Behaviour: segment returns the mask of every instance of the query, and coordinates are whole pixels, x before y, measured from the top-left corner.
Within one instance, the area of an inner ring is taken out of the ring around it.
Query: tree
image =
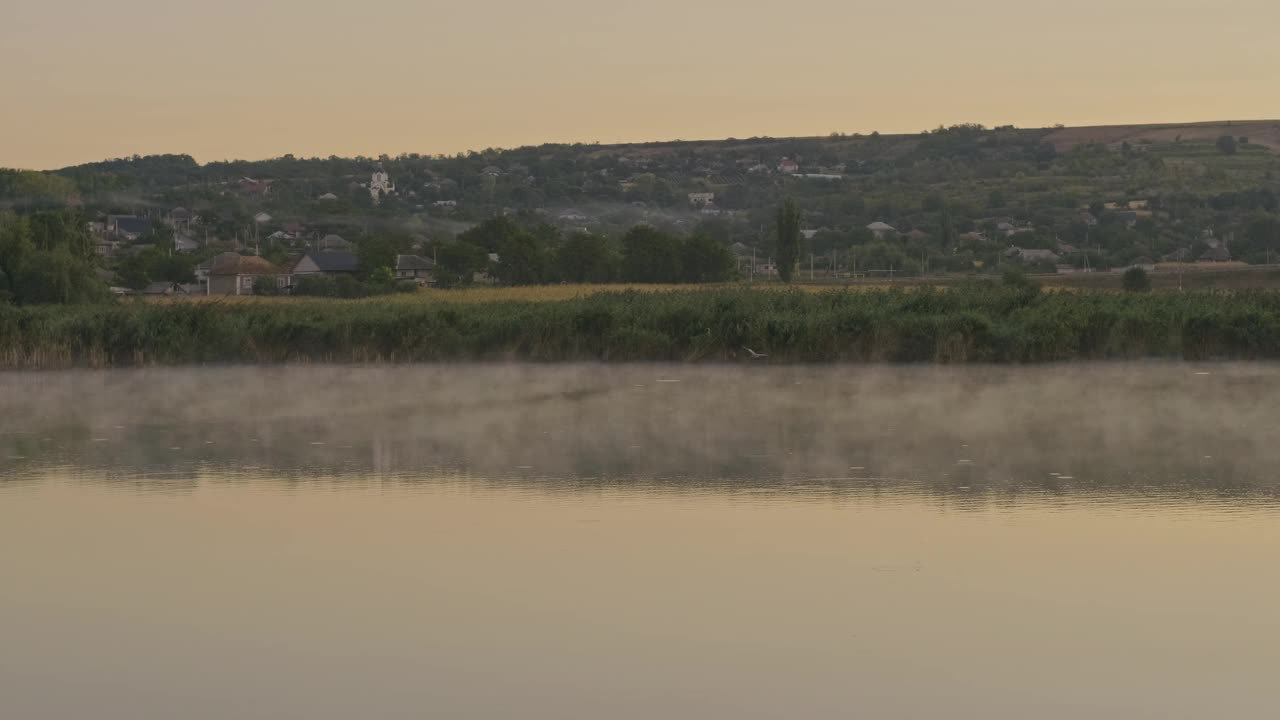
[[[412,242],[408,238],[385,235],[376,235],[361,239],[357,250],[362,271],[367,274],[381,268],[395,269],[398,254],[406,254]]]
[[[124,287],[137,291],[141,291],[149,285],[152,280],[152,269],[149,254],[145,252],[128,255],[120,261],[117,267],[117,275]]]
[[[461,240],[441,245],[437,252],[437,260],[434,275],[436,285],[447,288],[468,286],[472,284],[474,274],[483,270],[486,266],[487,256],[484,248]]]
[[[84,254],[82,231],[73,216],[56,211],[48,213],[36,213],[29,217],[21,217],[8,213],[0,213],[0,275],[5,276],[8,297],[19,303],[76,303],[101,299],[105,294],[105,286],[94,277],[91,264]]]
[[[1041,289],[1039,283],[1028,275],[1021,266],[1005,264],[1000,280],[1005,287],[1016,290],[1021,294],[1027,297],[1031,297],[1037,295]]]
[[[139,238],[138,243],[153,245],[156,250],[163,254],[168,255],[173,253],[175,249],[175,235],[173,229],[167,225],[160,223],[153,222],[147,232]]]
[[[1123,288],[1126,292],[1139,293],[1149,292],[1151,289],[1151,282],[1147,273],[1142,268],[1134,266],[1130,268],[1123,274],[1122,281]]]
[[[495,216],[460,234],[458,240],[482,248],[487,252],[499,252],[502,243],[521,232],[521,228],[509,216]]]
[[[801,225],[800,212],[793,199],[787,198],[779,209],[777,216],[777,237],[776,260],[779,275],[784,282],[790,283],[800,251]]]
[[[1268,259],[1280,249],[1280,219],[1273,215],[1265,213],[1257,213],[1250,221],[1244,234],[1244,244],[1238,249],[1244,253],[1262,254],[1264,259]]]
[[[42,250],[36,252],[18,273],[16,285],[22,289],[22,295],[15,298],[24,303],[84,303],[103,299],[106,294],[106,287],[94,277],[88,264],[72,255],[66,247],[50,251]]]
[[[622,278],[627,282],[646,283],[672,283],[679,282],[681,278],[681,245],[680,240],[649,225],[637,225],[630,229],[623,238]]]
[[[533,234],[526,232],[519,232],[502,241],[498,249],[499,260],[494,269],[494,274],[499,281],[508,285],[529,285],[540,284],[546,280],[548,262],[543,246]]]
[[[1237,142],[1235,138],[1230,135],[1222,135],[1216,142],[1217,149],[1224,154],[1231,155],[1237,153]]]
[[[572,234],[556,251],[554,257],[555,274],[563,281],[575,283],[608,283],[616,278],[618,260],[610,249],[606,238],[580,231]]]
[[[704,283],[727,282],[731,277],[734,269],[734,258],[725,246],[704,232],[696,232],[684,241],[682,252],[682,268],[685,282]]]

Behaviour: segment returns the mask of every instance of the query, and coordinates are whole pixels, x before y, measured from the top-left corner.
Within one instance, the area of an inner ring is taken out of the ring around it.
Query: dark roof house
[[[293,266],[291,275],[342,274],[349,274],[358,272],[360,268],[359,258],[353,253],[341,251],[307,253]]]
[[[433,260],[417,255],[410,255],[403,254],[397,255],[396,268],[397,271],[423,270],[428,271],[434,269],[435,264]]]
[[[151,228],[151,220],[148,218],[132,216],[123,216],[112,219],[113,231],[118,235],[130,239],[135,239],[147,233]]]

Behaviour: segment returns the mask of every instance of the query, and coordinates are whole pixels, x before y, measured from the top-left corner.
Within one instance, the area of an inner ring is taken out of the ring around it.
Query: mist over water
[[[157,488],[185,489],[205,475],[271,477],[428,480],[462,474],[484,482],[553,487],[608,486],[639,491],[661,488],[724,492],[839,493],[891,488],[971,495],[1037,492],[1084,499],[1119,492],[1159,497],[1195,492],[1258,498],[1275,496],[1280,446],[1273,440],[1280,365],[1134,363],[1035,367],[919,367],[709,368],[678,366],[499,366],[212,368],[0,374],[0,472],[11,481],[66,466],[153,479]]]
[[[492,718],[923,717],[1004,718],[1269,717],[1275,707],[1273,670],[1280,665],[1280,588],[1276,365],[1130,363],[1025,367],[754,367],[502,365],[152,369],[0,375],[0,718]]]

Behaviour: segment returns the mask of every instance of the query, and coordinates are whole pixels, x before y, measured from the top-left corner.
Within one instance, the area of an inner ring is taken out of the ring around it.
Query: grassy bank
[[[1042,292],[983,283],[946,288],[812,292],[723,288],[661,292],[603,292],[562,300],[452,302],[446,299],[221,303],[125,303],[101,306],[0,307],[0,366],[15,368],[211,363],[391,362],[490,360],[567,361],[745,361],[744,345],[769,354],[769,362],[1037,362],[1116,358],[1280,358],[1280,292],[1114,294]]]

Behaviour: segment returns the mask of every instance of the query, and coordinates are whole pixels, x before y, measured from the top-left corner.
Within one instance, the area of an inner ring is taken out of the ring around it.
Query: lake
[[[1280,365],[1136,363],[1031,367],[901,367],[483,366],[219,368],[0,374],[0,718],[268,718],[1132,718],[1273,717],[1280,708],[1273,681],[1280,660],[1280,437]]]

